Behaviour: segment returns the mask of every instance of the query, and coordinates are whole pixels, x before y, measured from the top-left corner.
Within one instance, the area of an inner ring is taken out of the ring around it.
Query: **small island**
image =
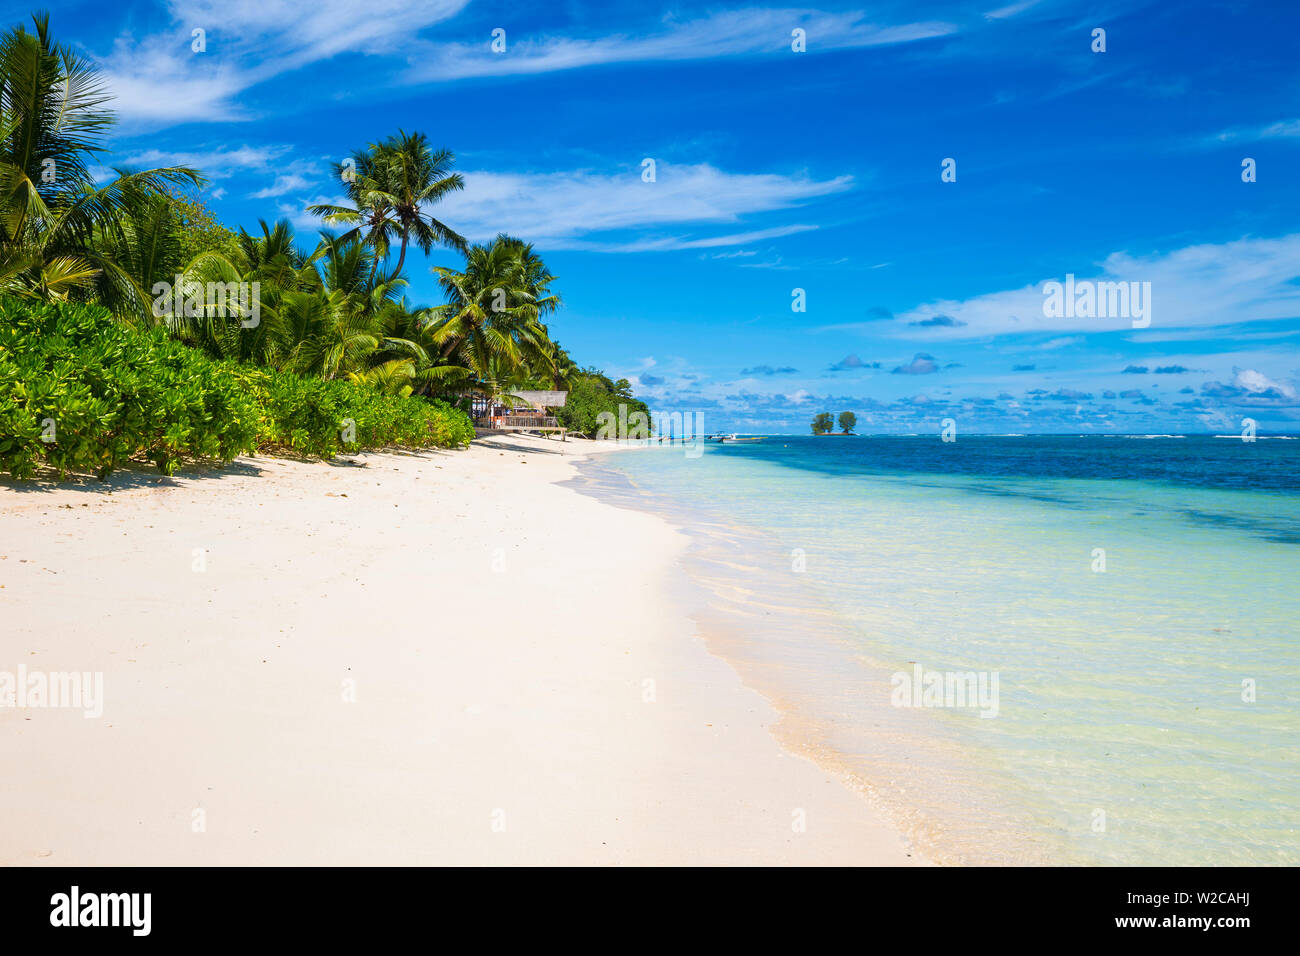
[[[856,415],[850,411],[843,411],[838,417],[838,423],[841,430],[839,433],[834,432],[834,420],[830,413],[824,412],[815,416],[811,424],[812,432],[815,437],[846,437],[854,434],[853,430],[857,422]]]

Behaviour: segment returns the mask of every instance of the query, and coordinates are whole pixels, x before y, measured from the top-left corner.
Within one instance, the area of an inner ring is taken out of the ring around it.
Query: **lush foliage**
[[[854,412],[849,411],[845,411],[840,413],[838,420],[839,427],[844,434],[851,434],[857,423],[857,418]]]
[[[112,322],[103,308],[78,304],[37,304],[9,298],[0,300],[0,470],[28,478],[43,464],[64,472],[92,472],[102,477],[131,458],[147,458],[169,475],[185,459],[225,462],[259,448],[278,448],[327,457],[366,446],[449,447],[467,444],[474,433],[465,415],[442,404],[389,395],[345,382],[326,382],[212,359],[170,338],[162,328],[138,329]]]
[[[139,305],[141,291],[135,277],[121,267],[106,247],[106,239],[115,238],[124,215],[172,186],[202,182],[195,170],[179,167],[136,172],[121,171],[106,185],[98,186],[90,173],[114,116],[103,108],[108,98],[91,66],[77,52],[52,40],[47,13],[33,16],[34,33],[19,27],[0,37],[0,292],[51,300],[90,295],[96,290],[116,303]]]
[[[815,416],[812,422],[812,430],[814,435],[820,435],[827,434],[833,431],[834,425],[833,419],[830,413],[823,412]]]
[[[554,276],[530,244],[505,235],[474,246],[429,210],[464,183],[451,152],[405,130],[358,151],[334,170],[348,204],[311,207],[330,230],[302,244],[286,220],[234,232],[217,221],[202,199],[203,177],[191,168],[120,171],[103,186],[90,173],[103,164],[103,138],[114,122],[107,93],[89,62],[52,38],[47,14],[0,36],[0,293],[34,303],[95,303],[106,310],[19,310],[11,302],[0,315],[9,384],[0,413],[12,428],[0,465],[28,474],[37,463],[103,472],[135,454],[149,455],[167,471],[185,457],[224,460],[252,447],[281,447],[326,456],[344,448],[334,436],[343,418],[354,421],[356,446],[454,444],[468,440],[468,421],[446,403],[467,406],[472,394],[504,400],[516,390],[576,388],[564,417],[578,432],[593,434],[601,411],[644,410],[627,385],[578,368],[550,335],[545,319],[560,306]],[[464,256],[464,268],[434,267],[445,301],[429,308],[407,305],[403,269],[411,246],[426,254],[444,246]],[[42,442],[30,419],[36,412],[57,422],[59,442]],[[37,327],[56,337],[50,343],[38,342]]]
[[[563,376],[564,365],[541,317],[559,307],[560,299],[549,290],[554,278],[530,245],[501,234],[489,245],[475,245],[467,251],[465,269],[434,268],[448,303],[433,310],[432,338],[443,356],[454,360],[477,380],[497,386],[558,385]]]
[[[240,250],[237,233],[222,225],[208,207],[202,196],[193,192],[172,188],[167,191],[167,201],[175,218],[175,231],[179,238],[179,250],[178,265],[189,264],[207,254],[215,254],[229,261],[236,261]]]
[[[409,448],[440,447],[464,447],[474,438],[473,426],[465,413],[438,400],[430,401],[380,392],[373,388],[349,382],[303,378],[296,375],[244,368],[238,371],[264,409],[260,438],[263,449],[276,446],[327,458],[339,452],[353,452],[366,448],[400,447]]]
[[[638,411],[646,413],[648,424],[650,419],[650,411],[647,405],[633,396],[629,382],[625,379],[613,381],[594,368],[570,372],[568,376],[569,391],[566,405],[558,410],[557,415],[560,424],[577,434],[594,437],[600,427],[598,416],[604,412],[612,413],[617,420],[624,420],[620,413],[620,405],[626,406],[626,416]]]
[[[360,239],[385,258],[394,239],[400,242],[400,254],[394,273],[400,273],[411,240],[427,255],[438,243],[465,251],[466,240],[428,212],[428,208],[449,193],[464,188],[463,177],[452,171],[455,156],[447,149],[434,150],[422,133],[403,133],[353,153],[347,162],[334,166],[335,176],[351,202],[351,206],[317,205],[308,208],[311,213],[323,216],[328,225],[351,225],[351,230],[342,237],[346,240]]]

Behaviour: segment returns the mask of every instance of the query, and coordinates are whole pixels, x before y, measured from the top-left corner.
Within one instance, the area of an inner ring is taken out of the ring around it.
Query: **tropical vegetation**
[[[143,329],[116,322],[103,306],[63,302],[38,303],[0,298],[0,470],[26,479],[44,464],[61,472],[90,472],[102,477],[132,458],[152,461],[167,475],[186,459],[223,463],[259,449],[326,457],[367,447],[452,447],[465,444],[474,436],[467,416],[445,404],[394,395],[348,382],[323,380],[212,358],[173,339],[162,327]]]
[[[812,422],[812,431],[815,436],[833,435],[836,420],[832,414],[824,412],[815,416]],[[849,410],[839,413],[838,424],[842,435],[851,435],[857,423],[857,415]]]
[[[41,466],[106,474],[131,458],[150,459],[168,472],[187,459],[222,461],[256,449],[320,455],[378,447],[456,447],[474,437],[467,411],[473,396],[510,403],[513,391],[567,388],[572,394],[560,422],[580,433],[594,434],[596,416],[624,404],[642,410],[625,379],[614,383],[596,369],[581,369],[552,338],[548,324],[562,304],[553,274],[531,243],[508,235],[473,244],[437,215],[438,201],[465,186],[451,151],[434,147],[423,133],[403,131],[357,150],[333,170],[344,201],[310,207],[323,229],[305,242],[285,220],[232,229],[217,221],[203,199],[204,174],[186,166],[101,172],[113,121],[109,96],[91,64],[73,49],[53,40],[47,13],[0,36],[0,470],[28,476]],[[462,264],[432,268],[444,301],[427,307],[408,302],[406,269],[413,249],[427,256],[440,247],[462,257]]]
[[[566,377],[568,388],[567,404],[556,413],[560,424],[576,433],[594,435],[600,428],[600,414],[611,413],[616,421],[626,421],[635,412],[645,413],[647,428],[650,423],[650,411],[645,402],[635,398],[627,379],[613,381],[597,369],[569,370]],[[626,406],[626,413],[620,416],[620,406]],[[647,435],[632,435],[626,437],[650,437]]]

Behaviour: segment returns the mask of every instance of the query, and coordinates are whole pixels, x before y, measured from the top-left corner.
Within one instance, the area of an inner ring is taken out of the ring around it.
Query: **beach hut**
[[[558,432],[564,441],[567,429],[560,425],[553,411],[567,404],[567,392],[560,390],[516,390],[495,394],[479,393],[471,403],[476,430],[481,432],[520,431],[533,431],[541,433]]]

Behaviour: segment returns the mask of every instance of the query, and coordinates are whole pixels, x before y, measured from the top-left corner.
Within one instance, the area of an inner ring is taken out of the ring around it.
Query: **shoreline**
[[[745,522],[725,508],[705,507],[645,487],[616,463],[585,461],[578,478],[568,483],[602,502],[667,521],[691,542],[679,562],[689,581],[682,593],[692,602],[691,621],[708,650],[729,664],[747,687],[757,691],[779,715],[769,730],[786,751],[809,760],[859,794],[930,863],[940,865],[1046,865],[1060,858],[1063,848],[1049,843],[1028,824],[1036,809],[1021,804],[1011,782],[996,773],[996,753],[971,749],[972,743],[936,722],[934,713],[889,705],[891,667],[860,641],[852,620],[843,616],[832,599],[804,575],[789,575],[785,547],[771,532]],[[952,794],[952,779],[976,783],[958,799]]]
[[[21,773],[0,784],[0,865],[453,864],[917,864],[926,860],[848,783],[776,742],[777,710],[707,646],[673,596],[682,592],[685,537],[658,517],[621,509],[562,486],[597,443],[514,437],[477,440],[466,452],[359,455],[353,464],[241,458],[228,469],[164,477],[136,470],[100,482],[0,486],[0,606],[10,622],[0,670],[95,671],[104,674],[104,716],[93,720],[69,710],[0,708],[0,734]]]

